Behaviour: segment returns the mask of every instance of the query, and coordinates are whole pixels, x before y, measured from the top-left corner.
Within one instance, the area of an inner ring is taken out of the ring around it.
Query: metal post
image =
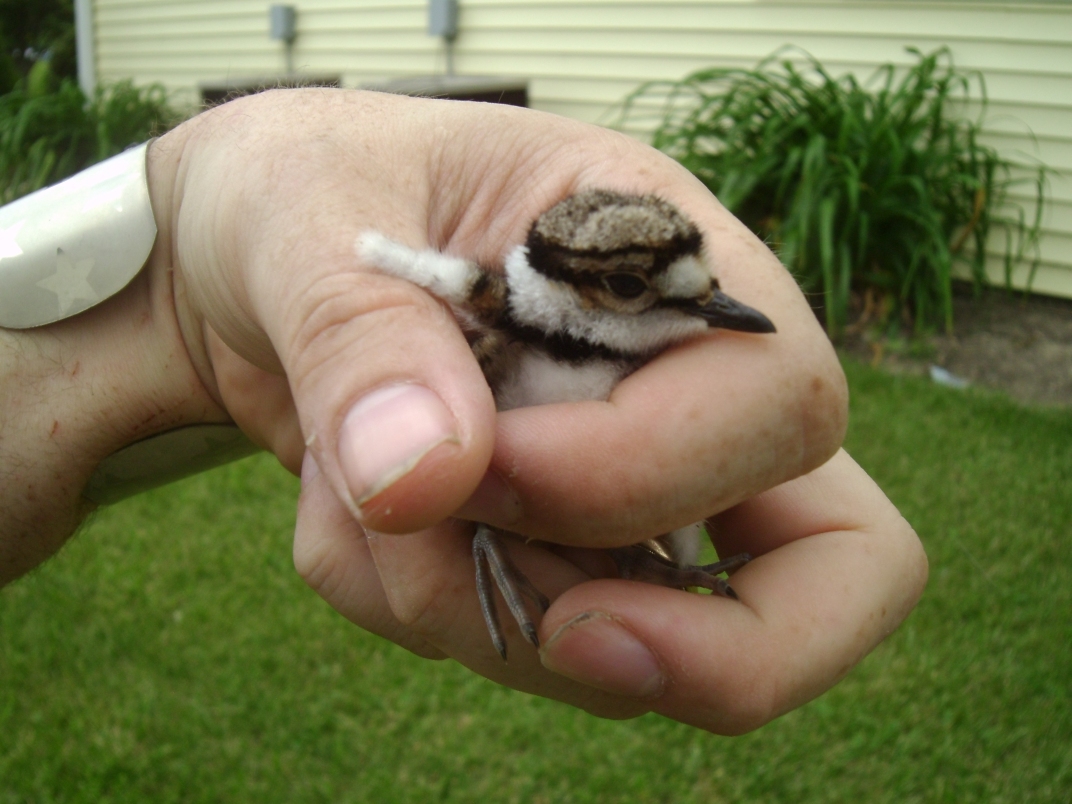
[[[87,98],[92,98],[94,94],[96,85],[96,58],[92,0],[75,0],[74,4],[75,18],[77,68],[79,85]]]

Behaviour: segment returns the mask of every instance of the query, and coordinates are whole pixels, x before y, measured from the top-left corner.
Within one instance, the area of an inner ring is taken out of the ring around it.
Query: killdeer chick
[[[446,302],[452,308],[491,387],[499,410],[557,402],[606,399],[617,383],[664,349],[717,327],[751,333],[774,333],[775,327],[763,314],[725,295],[707,268],[700,230],[672,204],[653,195],[629,195],[607,190],[590,190],[567,198],[539,216],[530,229],[526,241],[509,252],[502,272],[431,250],[415,251],[371,230],[357,238],[359,258],[381,272],[411,281]],[[705,566],[696,566],[702,522],[631,547],[608,550],[622,577],[679,587],[701,587],[735,599],[736,595],[720,574],[740,567],[751,558],[744,554]],[[537,630],[522,597],[527,596],[544,612],[550,602],[512,563],[499,535],[487,525],[478,524],[473,544],[479,600],[494,645],[505,661],[507,644],[497,617],[492,576],[525,637],[538,648]]]

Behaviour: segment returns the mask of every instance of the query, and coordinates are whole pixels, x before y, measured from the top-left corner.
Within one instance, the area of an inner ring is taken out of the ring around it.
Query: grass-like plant
[[[351,625],[308,589],[294,571],[291,553],[298,482],[265,454],[108,507],[56,559],[0,592],[0,800],[3,804],[133,802],[400,802],[599,802],[603,804],[669,802],[1019,802],[1067,804],[1072,784],[1072,515],[1072,411],[1023,409],[999,397],[944,389],[928,381],[846,364],[854,408],[846,446],[919,532],[930,558],[931,580],[919,607],[902,627],[825,696],[743,738],[721,738],[654,716],[614,722],[493,685],[452,662],[427,662]],[[798,581],[802,589],[826,584],[821,568]]]
[[[71,175],[91,164],[105,159],[166,130],[182,118],[168,103],[165,91],[160,85],[138,87],[128,80],[98,90],[90,102],[75,82],[65,78],[54,92],[40,93],[21,86],[0,97],[0,203],[6,203]]]
[[[892,320],[912,321],[917,332],[939,325],[952,329],[951,282],[956,261],[965,263],[977,287],[986,283],[986,246],[993,233],[1003,233],[1007,285],[1014,265],[1029,253],[1035,257],[1048,170],[1035,164],[1024,179],[1020,166],[980,141],[988,102],[982,74],[957,70],[947,48],[926,55],[910,48],[918,63],[906,70],[887,63],[863,84],[850,74],[834,79],[812,55],[780,50],[752,69],[705,69],[676,82],[656,82],[641,87],[626,100],[619,125],[633,125],[656,101],[660,119],[652,143],[695,173],[727,207],[775,249],[803,287],[822,306],[828,331],[835,337],[847,323],[852,292],[870,289]],[[1010,201],[1008,190],[1018,182],[1032,183],[1035,199],[1033,215]],[[974,120],[964,114],[969,100],[981,108]]]

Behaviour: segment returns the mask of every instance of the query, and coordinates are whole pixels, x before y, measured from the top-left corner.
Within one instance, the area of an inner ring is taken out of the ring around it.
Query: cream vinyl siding
[[[849,71],[864,79],[881,63],[912,64],[906,45],[926,51],[949,45],[958,66],[983,72],[990,98],[989,141],[1010,155],[1025,154],[1065,173],[1051,181],[1051,204],[1045,218],[1041,265],[1033,285],[1038,291],[1072,298],[1072,2],[1032,3],[962,2],[927,3],[838,0],[828,2],[741,0],[737,2],[678,2],[462,0],[454,61],[458,73],[527,78],[532,107],[592,122],[611,122],[614,105],[644,81],[676,79],[707,66],[749,67],[779,47],[790,43],[813,53],[835,76]],[[194,102],[198,83],[278,75],[284,70],[283,45],[268,38],[268,0],[96,0],[94,7],[98,78],[106,82],[130,76],[139,82],[162,82],[182,100]],[[291,0],[299,15],[294,62],[300,72],[341,75],[346,87],[396,77],[442,72],[446,61],[442,44],[426,35],[426,3],[359,0]],[[642,124],[633,134],[644,137]]]

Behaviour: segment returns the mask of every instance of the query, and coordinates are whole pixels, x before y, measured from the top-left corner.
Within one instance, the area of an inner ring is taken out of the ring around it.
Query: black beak
[[[708,304],[698,310],[698,314],[708,322],[709,326],[731,330],[753,333],[775,333],[776,329],[773,323],[762,313],[737,301],[716,288],[713,297]]]

